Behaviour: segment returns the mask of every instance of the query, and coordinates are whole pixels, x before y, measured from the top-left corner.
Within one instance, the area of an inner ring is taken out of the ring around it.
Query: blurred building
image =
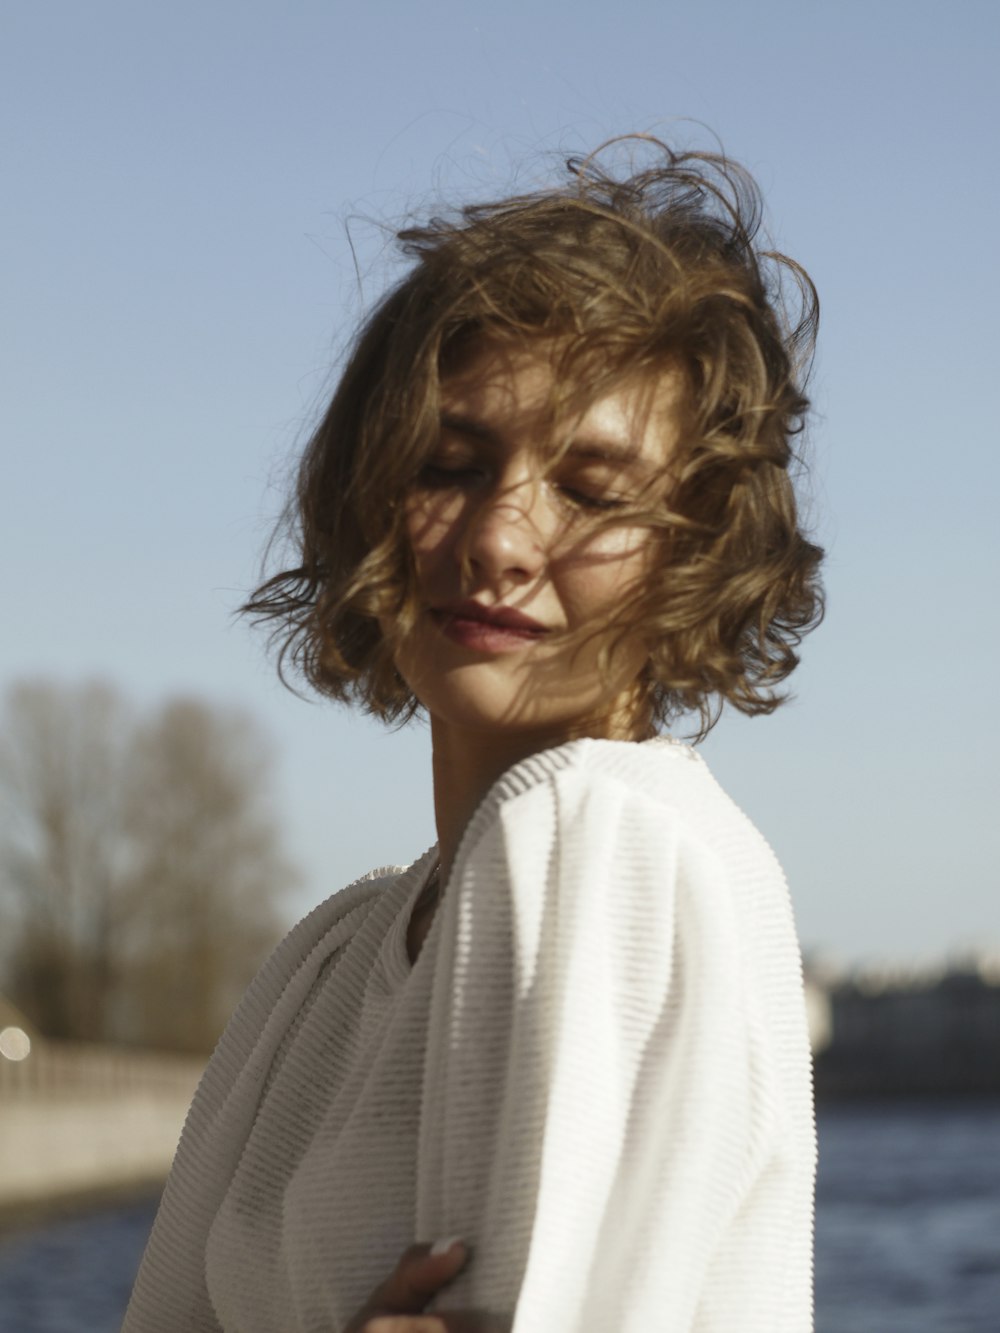
[[[824,980],[811,975],[810,986],[826,998],[820,1041],[813,1040],[817,1097],[1000,1094],[1000,970],[996,959],[984,957],[953,966],[922,969],[871,968]]]

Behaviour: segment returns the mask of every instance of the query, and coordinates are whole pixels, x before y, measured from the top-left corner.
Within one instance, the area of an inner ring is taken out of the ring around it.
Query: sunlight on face
[[[647,576],[656,550],[650,528],[627,522],[630,510],[663,495],[668,483],[668,466],[680,436],[683,397],[680,373],[632,379],[595,400],[568,425],[568,435],[553,452],[550,405],[554,374],[551,345],[541,343],[537,352],[482,344],[441,385],[441,433],[408,500],[407,525],[422,606],[419,621],[397,658],[398,669],[436,722],[483,731],[510,728],[542,731],[566,738],[581,735],[630,735],[649,726],[635,706],[636,682],[647,656],[635,633],[625,637],[602,672],[599,652],[614,641],[614,617]],[[606,524],[619,511],[623,521]]]

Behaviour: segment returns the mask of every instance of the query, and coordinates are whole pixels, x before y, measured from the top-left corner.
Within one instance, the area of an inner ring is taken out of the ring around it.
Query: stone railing
[[[0,1103],[16,1099],[60,1098],[80,1094],[114,1095],[140,1093],[189,1096],[205,1063],[202,1058],[124,1047],[35,1040],[24,1058],[12,1059],[0,1054]]]
[[[158,1187],[165,1177],[204,1061],[176,1055],[111,1047],[35,1040],[25,1055],[23,1043],[6,1042],[17,1058],[0,1053],[0,1219],[71,1198],[87,1199],[107,1192]]]

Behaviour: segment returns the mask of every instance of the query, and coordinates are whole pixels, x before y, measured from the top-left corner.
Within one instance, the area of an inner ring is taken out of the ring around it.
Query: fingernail
[[[446,1240],[440,1240],[434,1243],[429,1252],[431,1256],[437,1256],[442,1255],[448,1252],[457,1245],[461,1244],[461,1237],[454,1237]]]

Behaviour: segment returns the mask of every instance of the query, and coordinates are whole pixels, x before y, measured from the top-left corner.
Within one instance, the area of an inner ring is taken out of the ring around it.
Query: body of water
[[[822,1109],[819,1116],[820,1166],[817,1193],[816,1257],[817,1333],[1000,1333],[1000,1102],[969,1101],[949,1103],[927,1102],[837,1106]]]
[[[820,1166],[817,1199],[817,1333],[1000,1333],[1000,1102],[936,1103],[922,1102],[829,1106],[819,1114]],[[5,1333],[117,1333],[156,1205],[148,1203],[106,1210],[8,1237],[0,1246],[0,1332]]]

